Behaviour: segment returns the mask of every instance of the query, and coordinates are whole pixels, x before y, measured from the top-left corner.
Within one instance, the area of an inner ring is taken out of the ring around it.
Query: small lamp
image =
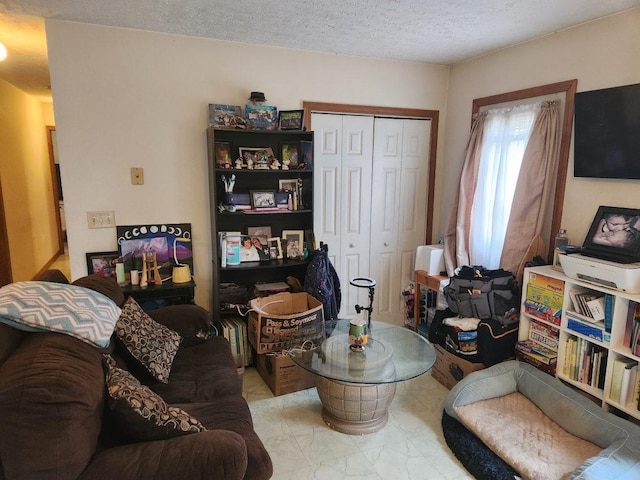
[[[191,242],[191,238],[177,237],[174,240],[174,244],[173,248],[174,252],[174,259],[176,264],[173,268],[172,275],[172,283],[187,283],[191,281],[191,274],[190,270],[189,265],[185,264],[180,264],[177,257],[177,242]]]
[[[370,333],[371,331],[371,315],[373,311],[373,302],[376,282],[374,279],[367,277],[355,277],[350,280],[350,285],[360,288],[367,288],[369,295],[369,307],[364,307],[357,304],[355,306],[356,311],[358,314],[362,311],[367,311],[367,332]]]

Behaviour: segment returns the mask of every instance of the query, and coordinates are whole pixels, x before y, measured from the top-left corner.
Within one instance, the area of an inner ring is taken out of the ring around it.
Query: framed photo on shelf
[[[216,168],[231,168],[232,164],[231,153],[231,142],[225,141],[215,141],[214,145]]]
[[[285,142],[280,145],[280,156],[281,162],[283,166],[287,165],[289,169],[297,169],[299,165],[300,161],[300,142]]]
[[[275,190],[250,190],[251,207],[254,209],[264,209],[277,208],[275,193]]]
[[[258,226],[256,227],[247,227],[247,234],[252,237],[257,236],[262,236],[271,237],[271,227],[269,226]]]
[[[88,275],[95,274],[106,277],[116,277],[116,269],[115,264],[119,256],[118,251],[107,251],[105,252],[96,252],[86,253],[87,271]]]
[[[267,242],[269,249],[270,260],[283,259],[283,254],[282,250],[281,239],[280,237],[272,237],[267,239]]]
[[[253,169],[268,169],[275,159],[272,148],[268,147],[239,147],[239,154],[244,164],[248,165],[253,165]]]
[[[280,130],[303,130],[303,124],[304,110],[289,110],[287,111],[280,111],[278,119],[278,125]]]
[[[282,192],[292,192],[296,191],[297,187],[297,179],[280,179],[279,182],[279,191]]]
[[[286,258],[291,259],[297,259],[302,258],[303,254],[304,235],[304,231],[300,230],[282,230],[282,238],[284,241],[284,249],[286,253]]]
[[[258,104],[247,104],[245,107],[245,117],[251,127],[260,130],[276,130],[278,123],[278,115],[277,108],[278,107]]]
[[[236,127],[238,117],[241,117],[241,110],[240,106],[219,104],[209,104],[209,126]]]
[[[313,170],[313,141],[306,141],[302,140],[304,141],[300,141],[300,147],[301,151],[300,155],[299,168],[303,168],[306,170]]]

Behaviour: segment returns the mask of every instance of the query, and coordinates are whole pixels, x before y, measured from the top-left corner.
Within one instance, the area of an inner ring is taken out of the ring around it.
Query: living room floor
[[[343,479],[390,480],[474,480],[452,454],[444,440],[441,427],[442,406],[448,390],[428,374],[398,384],[395,398],[389,410],[389,420],[386,426],[378,432],[362,436],[345,435],[329,428],[321,419],[321,404],[315,388],[276,397],[271,392],[254,368],[247,368],[243,376],[243,390],[250,407],[256,431],[264,443],[272,459],[274,467],[273,480],[338,480]]]

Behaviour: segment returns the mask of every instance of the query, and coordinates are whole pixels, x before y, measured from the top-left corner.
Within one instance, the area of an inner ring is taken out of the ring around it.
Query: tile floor
[[[440,425],[442,404],[449,391],[428,374],[398,384],[395,398],[389,410],[389,423],[381,430],[372,434],[361,436],[344,435],[331,429],[321,419],[321,404],[315,388],[278,397],[274,397],[255,369],[246,368],[243,378],[243,389],[252,413],[255,429],[267,448],[274,465],[273,480],[451,480],[474,480],[455,458],[445,443]]]

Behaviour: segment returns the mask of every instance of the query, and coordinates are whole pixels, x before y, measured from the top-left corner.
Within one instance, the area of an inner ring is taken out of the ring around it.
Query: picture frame
[[[313,170],[313,142],[311,141],[302,140],[300,143],[300,152],[299,163],[298,168],[308,170]]]
[[[248,122],[251,128],[259,130],[276,130],[278,123],[278,114],[277,107],[273,106],[258,104],[247,104],[245,107],[245,118]]]
[[[227,141],[214,141],[215,162],[216,168],[220,169],[231,168],[232,164],[231,147],[232,147],[231,142]]]
[[[246,166],[252,165],[252,169],[269,169],[275,158],[273,151],[271,147],[239,147],[239,155]]]
[[[254,262],[269,261],[270,257],[267,242],[267,238],[265,235],[252,237],[248,235],[242,235],[240,247],[240,262]]]
[[[242,118],[241,107],[235,105],[213,104],[209,104],[209,126],[234,127],[238,127],[238,120]]]
[[[272,237],[267,239],[268,244],[270,252],[270,259],[272,260],[279,259],[283,259],[283,254],[281,241],[281,237]]]
[[[280,130],[303,130],[303,126],[304,110],[288,110],[284,111],[280,111],[278,118],[278,126]]]
[[[281,234],[284,246],[283,256],[286,256],[287,259],[301,259],[303,256],[303,251],[305,239],[303,230],[283,230]]]
[[[172,276],[173,268],[176,264],[175,257],[181,265],[188,265],[193,276],[192,232],[190,222],[180,224],[156,224],[116,226],[116,231],[119,255],[125,266],[125,273],[134,270],[142,270],[142,252],[155,253],[160,275],[163,281],[168,279]]]
[[[116,274],[116,269],[115,264],[119,257],[118,251],[106,251],[102,252],[92,252],[86,253],[87,271],[87,275],[95,274],[106,277],[111,277],[115,278]]]
[[[634,263],[640,261],[640,209],[608,206],[599,206],[583,244],[581,254],[620,263]]]
[[[300,163],[301,153],[301,147],[300,142],[284,142],[280,144],[280,160],[283,166],[283,171],[284,170],[289,169],[297,169]],[[286,166],[288,168],[284,168]]]
[[[277,206],[275,194],[276,194],[275,190],[251,190],[250,195],[251,205],[252,209],[260,210],[261,209],[273,209],[277,208]]]
[[[265,236],[268,238],[272,236],[271,233],[271,226],[257,226],[255,227],[247,227],[247,234],[250,236]]]
[[[278,181],[279,187],[279,191],[282,192],[293,192],[297,190],[297,187],[298,183],[297,179],[281,179]]]

